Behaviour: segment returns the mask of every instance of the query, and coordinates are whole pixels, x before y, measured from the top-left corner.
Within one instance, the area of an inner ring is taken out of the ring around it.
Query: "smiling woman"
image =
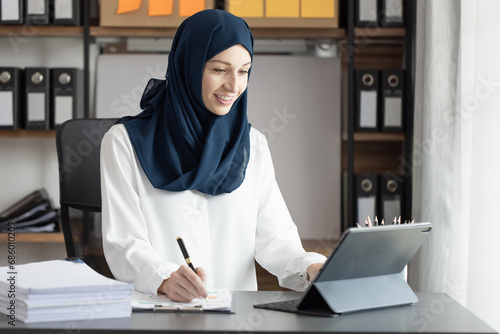
[[[247,87],[253,56],[253,38],[246,21],[224,11],[206,10],[193,15],[181,24],[173,41],[165,80],[152,79],[147,85],[140,104],[143,111],[135,117],[126,117],[118,121],[103,138],[101,149],[101,170],[103,247],[108,264],[116,279],[135,283],[136,290],[150,294],[165,293],[173,300],[184,302],[207,295],[207,290],[222,288],[233,290],[257,290],[255,260],[279,279],[280,286],[303,291],[326,258],[318,253],[306,253],[302,246],[296,227],[289,213],[275,179],[273,165],[265,136],[249,125],[247,115]],[[190,250],[190,262],[200,266],[194,270],[186,266],[176,240],[180,235]]]
[[[202,82],[202,96],[205,107],[213,113],[220,116],[227,115],[233,104],[246,89],[248,81],[248,75],[251,64],[251,57],[249,52],[241,45],[235,45],[223,51],[208,61],[205,66]]]

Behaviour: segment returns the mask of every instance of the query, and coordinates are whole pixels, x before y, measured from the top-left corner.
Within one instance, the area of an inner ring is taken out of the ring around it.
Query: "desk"
[[[473,333],[496,333],[492,328],[445,294],[417,294],[420,300],[416,305],[341,315],[334,318],[324,318],[253,308],[253,304],[299,297],[299,293],[288,291],[261,291],[257,292],[237,292],[233,294],[235,314],[148,313],[133,313],[131,318],[27,324],[17,321],[15,327],[8,325],[6,318],[3,314],[0,321],[0,333],[95,333],[123,333],[132,334],[153,333],[197,332],[220,333],[252,332],[259,333],[351,333]]]

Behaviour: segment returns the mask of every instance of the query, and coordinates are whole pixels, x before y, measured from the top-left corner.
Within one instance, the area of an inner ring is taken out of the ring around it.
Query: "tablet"
[[[415,223],[410,224],[384,225],[360,228],[350,228],[345,231],[312,283],[299,299],[280,302],[253,305],[253,307],[324,316],[333,316],[343,313],[417,303],[418,298],[407,283],[402,274],[403,269],[413,257],[428,235],[432,228],[432,223]]]

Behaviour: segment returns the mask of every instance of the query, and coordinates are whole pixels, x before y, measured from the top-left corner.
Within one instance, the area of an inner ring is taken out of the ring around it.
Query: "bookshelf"
[[[342,136],[342,166],[345,176],[343,188],[344,207],[343,218],[343,229],[352,227],[355,221],[355,190],[357,186],[354,182],[355,174],[393,174],[404,180],[403,202],[401,209],[403,216],[411,216],[412,187],[411,182],[411,171],[408,166],[404,166],[403,162],[410,161],[413,142],[413,97],[414,75],[414,31],[416,7],[416,1],[410,0],[404,2],[404,28],[384,28],[376,26],[355,27],[356,1],[347,1],[347,22],[346,27],[347,43],[342,45],[343,63],[343,69],[347,74],[345,85],[347,93],[345,96],[346,100],[345,130]],[[402,131],[397,133],[371,132],[355,132],[355,70],[374,69],[380,70],[393,69],[405,69],[405,77],[403,94],[405,98],[402,120],[404,127]]]
[[[27,130],[21,129],[19,130],[0,130],[0,138],[55,138],[56,134],[56,130]]]
[[[79,26],[46,26],[10,25],[0,25],[0,36],[18,36],[45,37],[49,36],[60,37],[66,37],[70,36],[79,37],[83,36],[83,27]]]
[[[16,233],[16,237],[15,242],[18,243],[64,243],[64,237],[62,232],[58,232],[54,233]],[[0,233],[0,242],[8,242],[8,233]]]

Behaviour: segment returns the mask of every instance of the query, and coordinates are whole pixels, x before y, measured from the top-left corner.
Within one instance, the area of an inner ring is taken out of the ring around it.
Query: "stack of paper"
[[[104,318],[129,317],[131,312],[130,296],[134,285],[113,280],[99,274],[81,261],[54,260],[15,266],[0,267],[0,312],[6,314],[11,321],[36,322],[78,320],[90,320]]]

